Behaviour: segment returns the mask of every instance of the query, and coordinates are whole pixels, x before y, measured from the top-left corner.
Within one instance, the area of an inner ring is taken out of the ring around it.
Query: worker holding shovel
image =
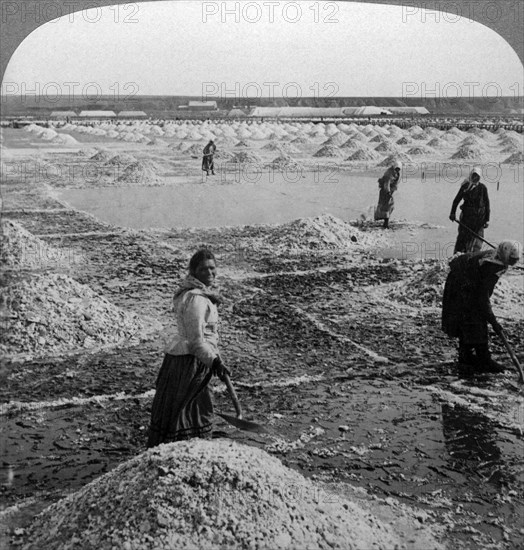
[[[156,391],[152,406],[151,422],[147,446],[152,447],[164,443],[197,437],[210,437],[214,412],[209,383],[213,375],[219,376],[230,389],[229,373],[220,356],[218,349],[218,308],[222,298],[213,288],[216,275],[215,257],[209,250],[203,249],[193,255],[189,263],[189,273],[175,293],[174,298],[174,309],[177,319],[178,333],[168,345],[156,384]],[[237,417],[243,416],[237,399],[235,403]]]
[[[490,216],[490,205],[487,187],[480,182],[481,176],[481,171],[479,167],[476,167],[471,170],[468,178],[463,183],[453,201],[449,218],[452,221],[457,221],[455,215],[458,204],[462,201],[457,240],[455,246],[454,253],[461,252],[480,252],[482,245],[481,239],[476,236],[484,237],[484,229],[488,227]]]
[[[504,367],[493,360],[489,351],[488,322],[506,344],[504,333],[491,308],[490,299],[496,284],[502,274],[519,261],[522,248],[519,242],[511,241],[502,241],[495,250],[463,254],[453,258],[450,263],[450,270],[445,284],[442,309],[442,329],[448,336],[459,339],[459,367],[464,374],[483,373],[497,373],[505,371]]]

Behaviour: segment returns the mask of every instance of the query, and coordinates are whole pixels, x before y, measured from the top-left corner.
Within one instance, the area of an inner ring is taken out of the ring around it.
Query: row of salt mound
[[[44,241],[35,236],[18,223],[10,220],[1,221],[1,226],[2,236],[0,246],[0,263],[2,270],[9,269],[32,269],[47,268],[66,261],[65,254],[60,250],[49,245]]]
[[[373,247],[384,244],[383,239],[361,231],[346,223],[330,214],[326,214],[313,218],[301,218],[288,223],[272,227],[264,235],[259,244],[250,242],[250,246],[259,249],[269,249],[273,252],[283,252],[315,250],[341,249],[357,245],[369,247]]]
[[[356,503],[344,497],[326,498],[323,489],[263,450],[226,439],[205,440],[195,439],[158,446],[129,460],[43,511],[25,531],[22,550],[45,549],[49,550],[118,548],[124,550],[183,549],[228,550],[300,550],[308,548],[318,550],[387,550],[404,546],[392,528]],[[441,548],[431,535],[433,549]]]
[[[145,327],[144,323],[136,314],[128,313],[112,304],[89,287],[61,274],[41,275],[32,275],[12,282],[3,289],[4,308],[7,312],[6,329],[2,331],[0,342],[0,351],[5,354],[18,353],[53,353],[77,348],[80,346],[89,347],[117,342],[139,334]]]

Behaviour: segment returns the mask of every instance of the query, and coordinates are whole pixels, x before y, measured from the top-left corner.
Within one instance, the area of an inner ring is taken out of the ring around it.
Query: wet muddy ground
[[[23,538],[23,529],[44,506],[83,485],[144,449],[155,378],[162,360],[162,344],[173,325],[169,309],[173,288],[184,275],[188,256],[203,243],[217,251],[225,303],[221,310],[222,347],[247,418],[267,424],[271,434],[259,435],[240,432],[217,419],[216,433],[267,449],[293,468],[323,481],[362,487],[379,498],[393,498],[420,511],[420,521],[440,526],[449,548],[520,548],[524,543],[524,476],[523,453],[524,395],[502,347],[493,340],[494,355],[510,367],[504,375],[460,379],[454,363],[455,347],[440,331],[440,313],[437,307],[423,307],[385,300],[375,290],[405,277],[403,262],[383,260],[363,251],[337,250],[288,254],[240,253],[234,242],[241,229],[131,232],[107,225],[51,199],[43,185],[11,183],[3,187],[4,217],[18,222],[47,243],[67,251],[71,260],[49,267],[85,283],[120,307],[159,319],[163,330],[118,348],[78,351],[47,357],[20,356],[3,358],[1,375],[3,543],[14,548]],[[522,319],[508,318],[503,324],[519,358],[524,356]],[[231,412],[232,406],[218,382],[216,394],[216,410]]]

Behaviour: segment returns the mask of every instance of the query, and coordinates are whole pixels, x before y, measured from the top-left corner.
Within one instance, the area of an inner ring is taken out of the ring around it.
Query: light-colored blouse
[[[191,289],[174,298],[174,309],[177,321],[178,335],[171,340],[164,351],[171,355],[183,355],[190,354],[195,356],[207,366],[211,367],[214,359],[219,356],[218,347],[218,313],[216,305],[199,289]]]

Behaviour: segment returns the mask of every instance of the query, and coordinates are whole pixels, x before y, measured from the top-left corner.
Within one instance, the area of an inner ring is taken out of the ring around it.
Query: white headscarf
[[[463,184],[469,183],[468,184],[466,191],[468,191],[473,188],[477,186],[480,182],[481,174],[482,176],[482,171],[480,167],[476,166],[472,168],[468,177],[464,182]],[[479,176],[479,180],[476,182],[472,182],[472,177],[475,173]]]

